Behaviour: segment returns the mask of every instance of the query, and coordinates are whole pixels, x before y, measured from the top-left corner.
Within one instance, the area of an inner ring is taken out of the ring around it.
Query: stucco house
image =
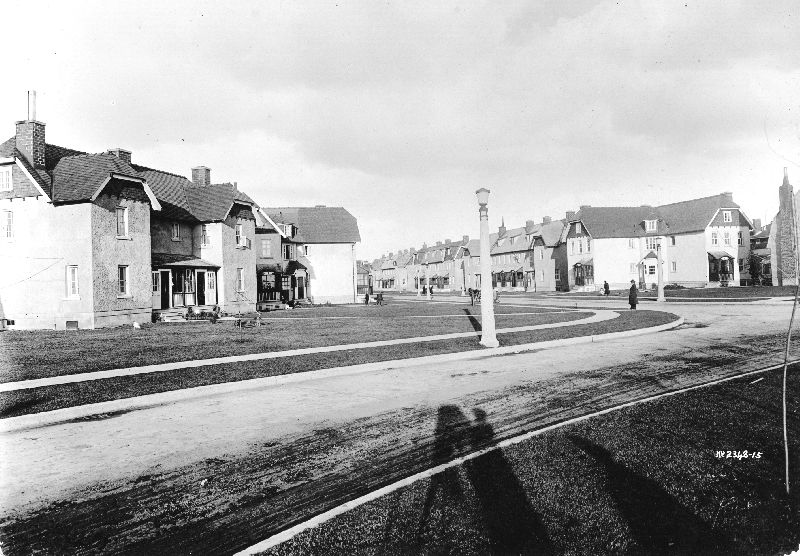
[[[291,225],[295,231],[292,241],[298,246],[298,262],[305,266],[308,281],[306,294],[315,304],[330,303],[335,304],[352,303],[357,300],[356,246],[361,240],[356,218],[342,207],[330,207],[319,205],[314,207],[286,207],[264,208],[262,212],[276,224]]]
[[[262,209],[258,209],[257,214],[260,218],[256,230],[258,301],[258,310],[267,310],[293,304],[299,301],[308,301],[311,296],[310,277],[313,270],[310,262],[304,257],[305,249],[298,233],[298,228],[287,218],[281,218],[280,214],[271,216]]]
[[[749,255],[751,222],[732,198],[732,193],[727,193],[655,207],[598,207],[584,206],[575,214],[568,214],[568,223],[563,232],[563,239],[566,243],[569,289],[598,290],[606,280],[613,288],[626,288],[633,279],[642,287],[651,288],[657,281],[657,251],[662,254],[664,283],[688,286],[721,286],[739,285],[745,262]]]
[[[182,176],[133,164],[130,151],[118,148],[94,155],[45,143],[45,124],[34,120],[18,121],[15,136],[0,145],[0,273],[0,320],[15,328],[92,328],[150,321],[154,313],[169,312],[175,315],[216,305],[229,312],[255,310],[255,256],[250,247],[254,236],[253,201],[233,184],[211,184],[209,168],[193,168],[193,182]]]

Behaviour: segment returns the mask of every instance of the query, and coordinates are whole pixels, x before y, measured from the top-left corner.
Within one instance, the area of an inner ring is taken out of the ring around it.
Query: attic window
[[[657,220],[646,220],[645,223],[646,231],[649,232],[655,232],[657,229]]]
[[[12,167],[11,165],[0,168],[0,191],[11,191],[13,187],[12,182]]]
[[[724,222],[728,223],[732,222],[732,216],[731,211],[723,211],[723,218]]]
[[[580,222],[577,222],[575,225],[575,232],[578,234],[582,233],[582,227]]]

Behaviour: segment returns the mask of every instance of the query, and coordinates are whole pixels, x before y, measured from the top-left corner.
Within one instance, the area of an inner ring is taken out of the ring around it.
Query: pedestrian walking
[[[376,299],[377,305],[382,306],[383,302],[383,292],[379,292],[376,297]]]
[[[431,299],[433,295],[434,285],[432,284],[431,283],[429,292]]]
[[[631,280],[631,285],[629,291],[629,302],[631,310],[635,310],[638,302],[638,291],[634,280]]]
[[[604,294],[605,296],[609,296],[610,292],[610,287],[607,281],[604,281],[603,290],[604,288]]]
[[[468,294],[470,297],[472,307],[473,306],[474,306],[475,299],[474,296],[474,292],[472,288],[470,288],[472,287],[468,288]]]
[[[369,304],[369,293],[368,291],[365,293],[364,304],[367,305]]]

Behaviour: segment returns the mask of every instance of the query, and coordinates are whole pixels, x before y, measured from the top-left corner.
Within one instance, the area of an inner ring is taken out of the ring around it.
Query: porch
[[[195,257],[167,254],[152,254],[152,303],[154,315],[161,317],[185,317],[187,313],[211,312],[218,303],[218,275],[219,266]]]
[[[736,285],[734,281],[734,257],[726,252],[716,251],[708,252],[709,278],[709,285],[716,285],[715,283],[722,287],[727,287],[731,285]]]
[[[310,299],[309,276],[309,267],[298,261],[290,261],[284,268],[277,264],[271,265],[257,265],[257,311],[276,309],[301,300],[305,301]]]

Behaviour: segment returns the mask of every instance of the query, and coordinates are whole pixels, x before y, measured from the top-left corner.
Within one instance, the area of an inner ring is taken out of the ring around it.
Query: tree
[[[761,257],[751,251],[747,260],[747,270],[751,277],[752,285],[762,285],[763,275],[763,261]]]

